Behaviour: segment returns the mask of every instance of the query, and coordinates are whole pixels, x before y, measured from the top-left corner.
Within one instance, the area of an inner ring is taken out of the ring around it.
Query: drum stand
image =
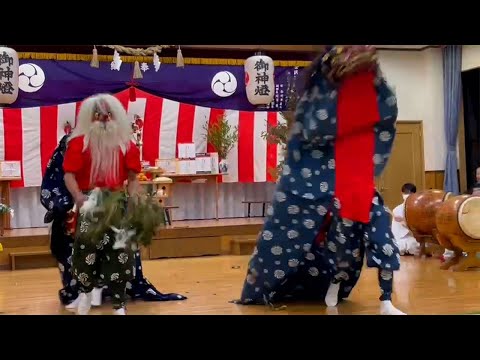
[[[445,270],[447,270],[454,266],[457,266],[463,258],[463,252],[462,250],[457,248],[452,244],[448,238],[438,232],[438,230],[435,230],[433,234],[436,239],[437,239],[438,243],[446,249],[447,249],[454,252],[454,256],[450,259],[446,260],[440,267],[440,269]]]
[[[440,251],[444,251],[443,249],[439,249],[439,243],[435,237],[436,236],[426,235],[421,235],[414,233],[414,235],[415,239],[419,242],[420,246],[418,257],[439,257],[444,253],[440,254]],[[426,247],[427,243],[435,246],[428,248]]]
[[[463,256],[463,254],[457,265],[452,266],[452,270],[456,272],[465,271],[466,271],[472,268],[480,268],[480,260],[477,256],[477,252],[473,252],[467,252],[467,256]]]

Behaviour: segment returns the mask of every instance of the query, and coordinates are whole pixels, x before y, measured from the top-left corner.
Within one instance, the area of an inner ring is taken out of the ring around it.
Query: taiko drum
[[[480,196],[461,195],[449,198],[438,210],[436,216],[436,227],[442,238],[447,238],[450,243],[455,248],[461,249],[466,252],[474,251],[478,251],[480,247]]]
[[[435,216],[438,209],[451,195],[451,193],[441,190],[429,189],[412,194],[406,199],[405,206],[405,219],[409,229],[416,234],[421,235],[433,235],[433,232],[436,227],[436,221]]]

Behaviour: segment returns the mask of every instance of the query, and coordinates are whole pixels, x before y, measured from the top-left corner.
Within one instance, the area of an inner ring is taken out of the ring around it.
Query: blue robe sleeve
[[[305,91],[297,106],[295,117],[295,122],[292,127],[291,135],[299,137],[302,142],[318,145],[322,145],[335,138],[336,130],[336,104],[337,90],[324,78],[317,73],[312,80],[312,86]]]
[[[375,176],[380,176],[383,172],[387,163],[391,153],[396,132],[396,124],[398,113],[398,109],[396,97],[393,91],[388,85],[383,77],[379,76],[376,80],[376,86],[378,94],[378,99],[380,118],[374,129],[376,137],[375,138],[375,154],[373,159],[375,167]]]
[[[47,211],[52,212],[66,212],[73,207],[73,200],[64,182],[63,162],[64,158],[64,154],[68,137],[64,136],[55,150],[47,166],[44,176],[42,180],[41,189],[40,201]]]

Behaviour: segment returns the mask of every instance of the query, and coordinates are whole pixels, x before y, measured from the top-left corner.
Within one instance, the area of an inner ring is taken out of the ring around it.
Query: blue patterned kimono
[[[312,77],[311,84],[300,100],[296,112],[296,120],[292,127],[282,176],[278,184],[270,210],[248,266],[247,274],[239,304],[269,304],[288,297],[324,299],[330,283],[336,280],[340,281],[339,299],[347,298],[360,275],[366,253],[368,266],[379,268],[379,281],[388,280],[391,286],[391,271],[399,269],[399,254],[390,230],[390,218],[380,195],[376,192],[372,197],[370,222],[366,224],[340,218],[340,202],[335,196],[335,144],[337,132],[337,87],[328,81],[319,70]],[[397,114],[396,98],[378,71],[375,80],[380,119],[370,131],[375,132],[375,155],[372,159],[376,176],[381,174],[390,155],[394,139]],[[326,241],[320,244],[314,242],[328,212],[331,216],[331,223],[327,230]]]
[[[59,296],[61,303],[65,305],[70,303],[77,298],[79,291],[76,281],[71,273],[72,253],[74,239],[71,235],[67,235],[65,223],[67,212],[73,208],[73,200],[64,182],[63,161],[67,144],[68,136],[64,136],[61,140],[51,159],[48,164],[42,183],[41,190],[41,203],[47,210],[45,217],[45,223],[52,222],[51,237],[51,252],[58,262],[58,266],[60,271],[63,287],[59,292]],[[131,298],[136,299],[140,298],[146,301],[160,301],[183,300],[187,299],[182,295],[172,293],[168,294],[164,294],[158,291],[143,275],[141,263],[140,253],[136,251],[135,258],[135,277],[132,281],[127,283],[127,287],[126,292]],[[108,290],[103,292],[104,297],[109,297]]]

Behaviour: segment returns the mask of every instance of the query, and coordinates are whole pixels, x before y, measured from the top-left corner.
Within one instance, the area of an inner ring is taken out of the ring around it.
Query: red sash
[[[314,242],[318,246],[319,246],[326,241],[327,235],[332,221],[332,217],[330,214],[330,209],[325,216],[324,220],[319,230],[319,232]]]
[[[77,227],[78,213],[72,209],[67,213],[65,221],[65,233],[66,235],[75,236],[76,228]]]
[[[373,158],[375,150],[375,134],[372,127],[378,122],[380,117],[378,108],[377,93],[374,84],[374,72],[364,72],[345,79],[339,91],[337,107],[337,136],[335,148],[336,174],[336,195],[341,204],[340,217],[368,224],[372,200],[375,191]]]

